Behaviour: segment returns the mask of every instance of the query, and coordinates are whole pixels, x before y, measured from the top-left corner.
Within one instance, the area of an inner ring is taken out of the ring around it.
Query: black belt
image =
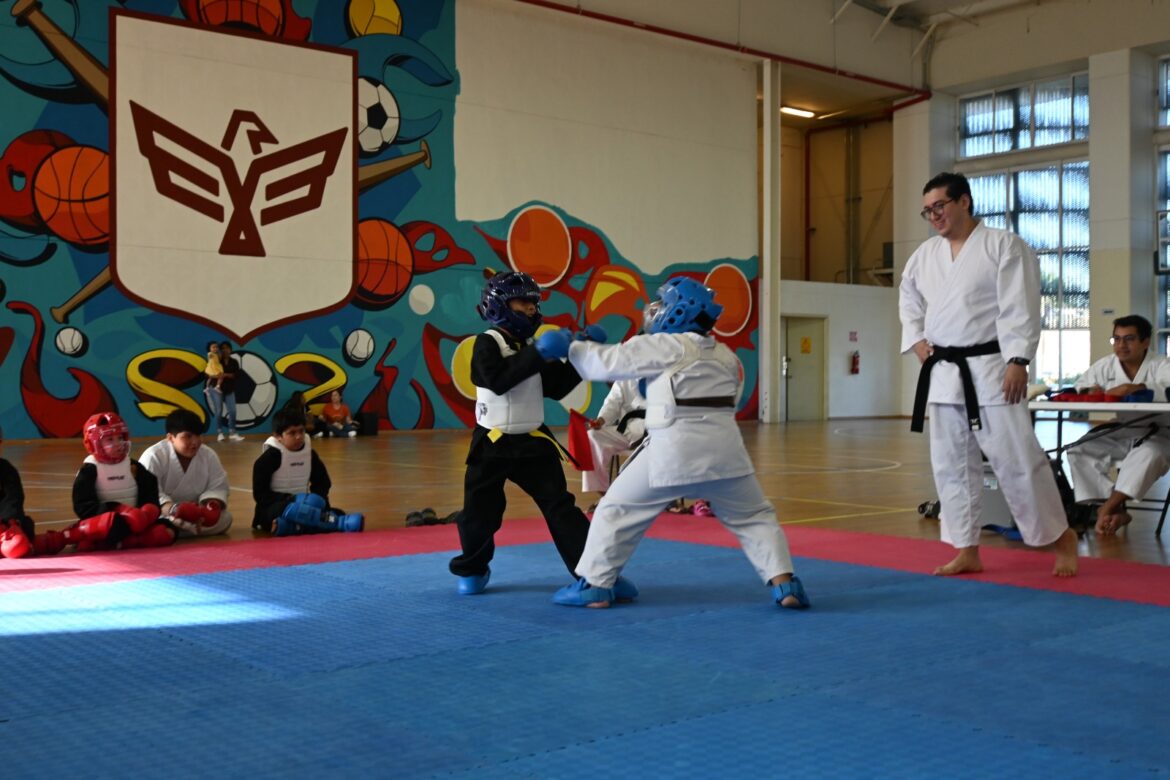
[[[922,363],[915,396],[911,428],[912,432],[923,432],[924,422],[932,369],[937,362],[944,361],[955,363],[959,369],[970,430],[980,430],[982,426],[979,411],[979,404],[967,358],[977,356],[995,354],[1001,351],[998,341],[994,340],[989,342],[965,347],[953,347],[933,346],[931,355]]]
[[[628,412],[621,418],[616,427],[618,432],[624,434],[628,426],[629,422],[633,419],[644,419],[646,416],[646,409],[636,409]]]
[[[700,397],[696,398],[675,398],[675,406],[698,407],[725,408],[733,408],[735,405],[735,397]]]

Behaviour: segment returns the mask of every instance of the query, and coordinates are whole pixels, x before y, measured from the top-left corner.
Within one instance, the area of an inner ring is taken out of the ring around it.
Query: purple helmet
[[[532,337],[542,322],[542,317],[539,307],[541,297],[540,288],[531,276],[525,273],[513,271],[506,271],[497,274],[487,280],[477,311],[483,319],[498,327],[505,329],[518,338],[523,340]],[[510,308],[509,302],[514,299],[519,299],[536,304],[536,312],[531,318]]]

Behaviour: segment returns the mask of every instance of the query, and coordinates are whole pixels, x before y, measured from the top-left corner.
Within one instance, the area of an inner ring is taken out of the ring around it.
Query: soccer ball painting
[[[236,421],[238,429],[249,429],[259,426],[273,410],[277,396],[277,386],[273,371],[263,359],[254,353],[239,351],[232,354],[240,363],[241,372],[236,376],[235,393],[237,408]]]
[[[385,85],[373,79],[363,76],[358,78],[357,106],[358,142],[362,156],[372,156],[377,154],[394,141],[400,127],[400,117],[398,105],[393,95]]]

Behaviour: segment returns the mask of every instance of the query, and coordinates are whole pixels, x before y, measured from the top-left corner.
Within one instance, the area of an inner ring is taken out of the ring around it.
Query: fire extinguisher
[[[860,356],[859,351],[853,351],[851,355],[850,373],[855,375],[860,373]]]

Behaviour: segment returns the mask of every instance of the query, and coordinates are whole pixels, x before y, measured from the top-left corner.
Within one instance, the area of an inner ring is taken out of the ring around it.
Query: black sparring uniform
[[[568,489],[561,461],[561,448],[553,442],[550,430],[542,422],[533,432],[515,434],[499,433],[481,425],[474,427],[466,463],[463,509],[457,522],[463,552],[450,561],[449,570],[458,577],[484,575],[495,552],[494,534],[501,527],[506,503],[504,487],[508,479],[531,496],[543,514],[557,550],[571,575],[583,551],[590,523],[575,503],[575,497]],[[544,397],[561,399],[581,382],[579,374],[565,361],[544,361],[532,343],[524,344],[505,331],[497,328],[514,354],[505,356],[495,337],[489,333],[480,334],[475,341],[471,363],[471,378],[476,386],[502,397],[523,381],[539,374]]]

